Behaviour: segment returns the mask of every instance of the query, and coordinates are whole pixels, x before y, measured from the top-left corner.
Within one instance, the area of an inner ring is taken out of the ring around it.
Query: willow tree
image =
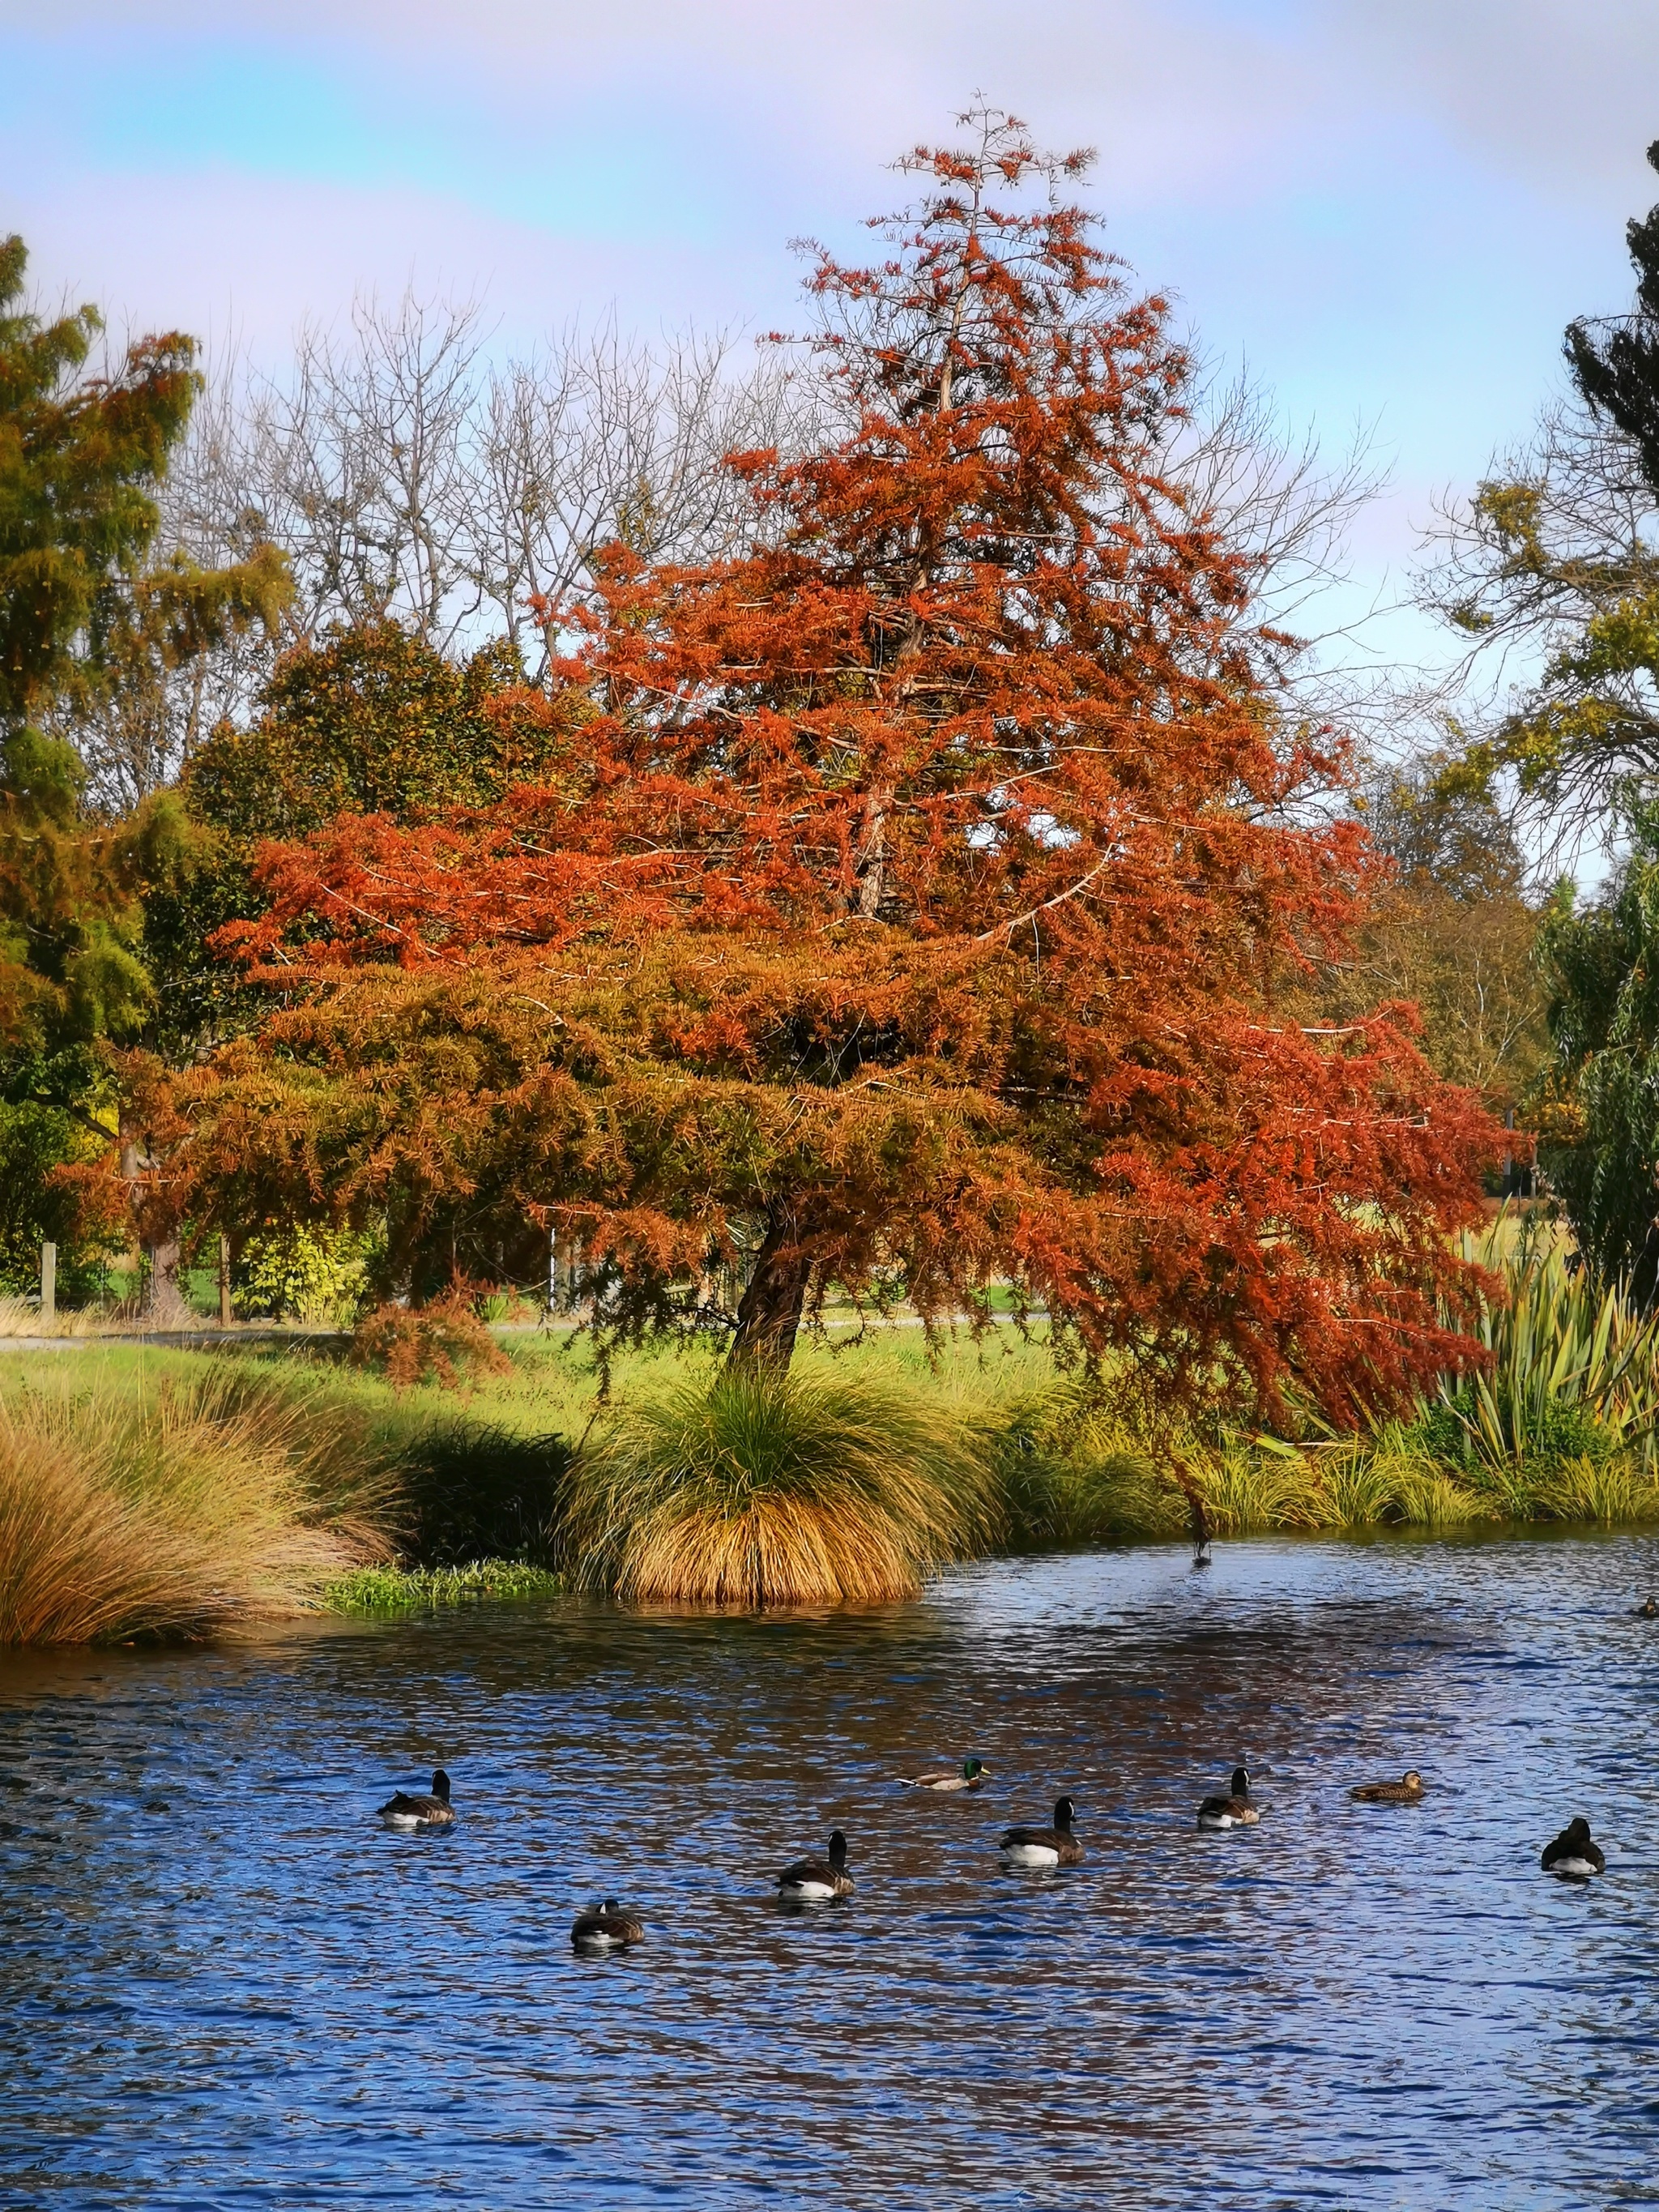
[[[1175,1398],[1218,1392],[1259,1404],[1294,1382],[1336,1412],[1395,1395],[1450,1356],[1436,1304],[1467,1288],[1446,1235],[1472,1214],[1487,1125],[1471,1097],[1436,1080],[1396,1010],[1311,1032],[1281,1007],[1354,922],[1370,865],[1363,834],[1299,804],[1340,772],[1337,750],[1279,711],[1278,641],[1249,621],[1255,569],[1170,473],[1190,369],[1159,298],[1134,298],[1067,191],[1087,157],[1044,158],[1016,122],[988,115],[969,151],[917,151],[899,167],[926,179],[919,206],[880,223],[883,258],[856,269],[821,254],[808,284],[841,435],[799,460],[730,456],[755,513],[747,552],[699,566],[648,563],[614,549],[596,608],[544,610],[565,641],[556,683],[581,698],[545,773],[487,810],[450,811],[414,827],[356,815],[259,863],[269,910],[224,939],[283,995],[264,1030],[166,1093],[197,1208],[376,1214],[389,1223],[387,1277],[418,1292],[449,1273],[497,1273],[551,1225],[580,1240],[611,1339],[672,1327],[726,1329],[736,1359],[782,1362],[832,1293],[879,1310],[902,1297],[929,1322],[984,1311],[994,1283],[1050,1315],[1059,1339]]]

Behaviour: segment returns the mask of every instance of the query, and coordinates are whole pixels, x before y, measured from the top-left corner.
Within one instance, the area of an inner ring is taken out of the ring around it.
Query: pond
[[[9,2056],[0,2086],[0,2203],[9,2207],[584,2206],[1042,2208],[1248,2200],[1259,2206],[1558,2208],[1659,2203],[1655,1740],[1659,1626],[1630,1609],[1659,1579],[1659,1542],[1630,1537],[1223,1545],[1206,1575],[1171,1548],[991,1565],[958,1574],[915,1604],[854,1617],[635,1617],[573,1601],[383,1624],[317,1624],[234,1647],[0,1656],[0,1973]],[[1045,1818],[1061,1789],[1075,1796],[1085,1863],[1049,1876],[1003,1872],[994,1843],[1007,1821]],[[856,1895],[815,1912],[779,1907],[773,1877],[836,1823],[848,1832]],[[454,1828],[412,1837],[381,1831],[374,1808],[442,1762],[454,1778]],[[647,1945],[605,1962],[571,1954],[574,1911],[609,1892],[644,1914]],[[1607,1851],[1603,1881],[1570,1887],[1539,1871],[1540,1847],[1581,1810]],[[1257,1828],[1201,1835],[1194,1811],[1241,1756],[1261,1768]],[[973,1753],[994,1772],[981,1793],[940,1797],[898,1788],[896,1776]],[[1414,1765],[1431,1788],[1419,1808],[1353,1807],[1347,1786]]]

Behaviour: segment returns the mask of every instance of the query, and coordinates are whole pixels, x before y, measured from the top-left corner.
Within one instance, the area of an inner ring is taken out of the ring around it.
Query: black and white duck
[[[1241,1765],[1233,1771],[1230,1791],[1205,1797],[1199,1808],[1196,1825],[1202,1830],[1222,1830],[1258,1823],[1260,1811],[1249,1800],[1250,1778],[1248,1771]]]
[[[1605,1872],[1604,1852],[1592,1841],[1589,1822],[1583,1817],[1576,1817],[1543,1850],[1540,1862],[1543,1870],[1566,1880],[1587,1880]]]
[[[779,1898],[787,1902],[817,1903],[850,1895],[855,1886],[846,1870],[847,1838],[838,1827],[831,1833],[824,1858],[805,1858],[790,1866],[777,1879]]]
[[[450,1778],[441,1768],[434,1771],[430,1795],[399,1792],[379,1808],[379,1816],[387,1827],[404,1831],[436,1827],[453,1822]]]
[[[1083,1846],[1073,1831],[1076,1809],[1073,1799],[1065,1795],[1056,1802],[1051,1826],[1018,1826],[1006,1830],[998,1848],[1006,1863],[1012,1867],[1046,1869],[1079,1863],[1084,1856]]]
[[[573,1948],[580,1953],[604,1954],[623,1948],[644,1940],[644,1923],[635,1916],[623,1911],[614,1896],[580,1914],[572,1925],[571,1935]]]

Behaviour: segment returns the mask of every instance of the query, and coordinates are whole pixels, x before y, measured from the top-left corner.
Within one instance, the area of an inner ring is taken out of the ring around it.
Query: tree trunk
[[[143,1248],[148,1265],[142,1316],[146,1326],[161,1329],[187,1327],[192,1318],[178,1279],[180,1255],[179,1241],[175,1234],[156,1243],[146,1243]]]
[[[786,1217],[770,1222],[752,1275],[738,1307],[737,1325],[728,1356],[729,1367],[771,1370],[781,1375],[787,1370],[794,1348],[811,1272],[811,1261],[798,1249],[794,1222]]]
[[[890,788],[871,790],[866,798],[859,863],[857,909],[861,919],[878,920],[886,890],[886,822],[895,795]]]

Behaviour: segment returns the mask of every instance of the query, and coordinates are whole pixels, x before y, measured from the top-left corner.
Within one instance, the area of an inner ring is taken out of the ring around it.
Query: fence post
[[[40,1284],[40,1316],[43,1323],[55,1320],[57,1247],[54,1242],[44,1242],[41,1247]]]
[[[223,1328],[229,1328],[232,1325],[230,1243],[228,1235],[222,1231],[219,1239],[218,1275],[219,1325]]]

